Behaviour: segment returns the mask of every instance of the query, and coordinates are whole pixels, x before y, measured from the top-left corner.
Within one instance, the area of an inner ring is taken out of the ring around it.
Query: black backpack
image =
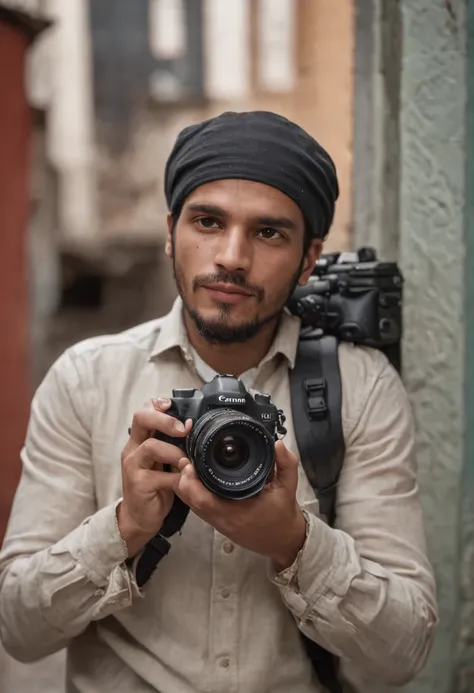
[[[302,330],[294,368],[290,372],[290,382],[293,422],[302,464],[309,481],[318,498],[320,511],[330,525],[334,525],[335,515],[337,482],[342,468],[345,452],[341,414],[342,396],[338,354],[338,339],[327,335],[321,336],[320,332]],[[143,586],[151,576],[160,561],[170,550],[168,538],[180,531],[190,509],[176,496],[174,504],[160,532],[146,546],[136,566],[136,580],[139,587]],[[338,674],[338,659],[302,634],[305,648],[321,683],[329,693],[344,693]]]

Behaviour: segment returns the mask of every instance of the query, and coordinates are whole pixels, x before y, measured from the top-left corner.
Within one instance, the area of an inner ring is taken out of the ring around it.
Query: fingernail
[[[157,398],[153,400],[153,403],[156,409],[161,409],[166,407],[170,405],[170,400],[166,398]]]
[[[177,420],[174,425],[174,429],[179,432],[183,432],[185,431],[185,427],[181,421]]]

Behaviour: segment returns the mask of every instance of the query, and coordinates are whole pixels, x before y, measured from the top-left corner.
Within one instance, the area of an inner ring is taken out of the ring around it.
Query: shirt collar
[[[167,351],[179,348],[185,357],[190,357],[190,345],[183,317],[183,304],[181,298],[177,296],[170,312],[162,318],[159,332],[150,354],[151,359],[161,355]],[[282,314],[279,327],[272,345],[260,364],[260,366],[269,361],[279,354],[283,355],[287,360],[290,367],[294,367],[300,328],[300,320],[291,314],[285,309]]]

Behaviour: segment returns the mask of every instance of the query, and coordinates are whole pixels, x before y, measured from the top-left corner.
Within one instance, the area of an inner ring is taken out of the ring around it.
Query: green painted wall
[[[400,115],[400,260],[406,279],[406,327],[404,345],[404,377],[414,407],[418,432],[418,460],[431,552],[437,576],[441,622],[435,647],[426,670],[407,690],[418,693],[454,693],[455,661],[458,650],[458,618],[460,603],[460,567],[461,488],[465,455],[464,437],[465,427],[465,267],[466,249],[465,228],[466,78],[467,0],[402,0],[402,73]],[[474,561],[471,555],[472,580],[474,580]],[[463,693],[474,691],[474,679],[470,689],[463,689]]]
[[[416,416],[419,475],[432,560],[436,571],[441,622],[429,663],[417,680],[405,688],[406,693],[474,693],[474,0],[357,0],[354,177],[354,247],[372,242],[386,259],[398,259],[406,279],[404,359],[404,378]],[[369,693],[386,693],[388,689],[381,687]]]
[[[458,644],[454,693],[471,693],[474,689],[474,68],[474,0],[469,0],[467,10],[467,104],[466,121],[467,125],[466,158],[465,242],[466,252],[464,269],[465,273],[465,301],[464,306],[465,322],[465,429],[465,451],[462,481],[461,550],[461,605],[458,629]]]

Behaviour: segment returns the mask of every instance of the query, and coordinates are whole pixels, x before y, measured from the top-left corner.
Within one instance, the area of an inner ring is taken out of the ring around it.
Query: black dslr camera
[[[204,485],[215,494],[228,499],[246,499],[258,494],[270,478],[274,468],[275,456],[274,447],[275,441],[287,433],[284,427],[285,415],[274,406],[269,395],[258,393],[252,396],[239,378],[228,375],[218,375],[200,389],[173,389],[172,405],[166,413],[184,422],[192,418],[193,426],[187,439],[170,437],[155,431],[155,438],[168,442],[181,448],[193,464],[197,474]]]
[[[384,351],[394,366],[400,370],[400,342],[402,334],[402,315],[403,277],[396,263],[379,261],[374,248],[362,248],[356,253],[335,253],[323,255],[317,262],[307,285],[296,289],[287,304],[289,311],[301,319],[303,327],[320,329],[322,333],[336,336],[340,340],[378,348]]]

